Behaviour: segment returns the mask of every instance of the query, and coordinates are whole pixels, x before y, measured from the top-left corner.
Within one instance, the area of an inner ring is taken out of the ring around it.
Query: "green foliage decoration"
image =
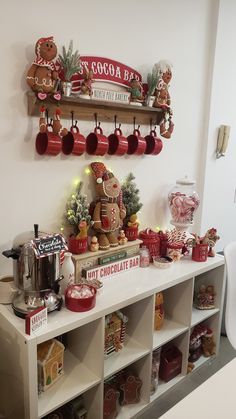
[[[60,53],[59,56],[58,61],[64,72],[64,75],[65,81],[70,81],[73,75],[77,73],[81,70],[81,67],[80,56],[77,49],[73,54],[73,41],[71,40],[69,44],[68,50],[66,50],[65,46],[63,46],[62,51],[62,56]]]
[[[130,216],[133,214],[137,214],[137,212],[141,209],[143,205],[140,201],[139,190],[137,186],[135,182],[134,183],[135,177],[132,173],[129,173],[125,179],[122,185],[122,193],[123,203],[126,209],[126,216],[124,220],[124,225],[126,225],[129,220]]]
[[[76,185],[76,189],[72,194],[68,200],[66,204],[66,209],[65,214],[66,224],[69,225],[73,226],[75,236],[78,232],[78,226],[81,220],[82,221],[86,221],[88,226],[90,224],[91,218],[90,214],[89,213],[89,206],[87,202],[87,197],[81,193],[82,188],[83,186],[83,182],[79,182],[77,186]]]

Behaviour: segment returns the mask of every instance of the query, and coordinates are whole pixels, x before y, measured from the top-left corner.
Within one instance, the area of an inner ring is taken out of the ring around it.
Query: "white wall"
[[[217,227],[221,238],[216,249],[222,249],[229,242],[236,239],[235,221],[236,217],[236,204],[235,199],[236,177],[236,149],[235,145],[236,131],[236,110],[235,106],[236,90],[236,85],[235,81],[236,73],[236,61],[235,48],[236,28],[235,24],[236,8],[236,2],[233,0],[221,0],[220,2],[218,26],[217,31],[216,46],[211,99],[206,161],[207,161],[204,179],[204,190],[202,212],[202,232],[211,226]],[[218,159],[215,158],[215,152],[217,141],[218,129],[221,124],[231,126],[231,131],[228,149],[225,157]]]
[[[68,0],[64,2],[56,0],[35,2],[27,0],[1,1],[0,29],[1,81],[0,143],[1,147],[0,160],[1,175],[0,180],[1,201],[0,218],[1,227],[0,242],[0,251],[10,248],[14,237],[19,233],[32,228],[33,223],[39,223],[41,229],[59,229],[66,199],[71,189],[73,178],[80,177],[85,183],[84,191],[90,199],[89,179],[84,176],[84,170],[92,160],[86,156],[65,158],[61,156],[50,158],[37,156],[34,150],[38,124],[38,119],[27,116],[27,108],[25,75],[34,57],[34,45],[37,39],[43,36],[54,35],[59,50],[72,39],[82,55],[98,55],[112,58],[135,68],[145,76],[155,62],[161,59],[169,59],[173,64],[173,78],[170,89],[174,114],[175,129],[172,140],[165,140],[163,152],[158,156],[111,158],[104,159],[120,179],[131,171],[134,173],[144,207],[140,215],[141,227],[154,226],[168,227],[170,217],[166,203],[167,192],[177,179],[187,174],[198,181],[197,188],[201,189],[199,170],[202,146],[207,142],[204,136],[206,108],[211,70],[209,63],[215,48],[210,45],[215,29],[215,13],[217,9],[217,2],[213,0],[145,0],[122,0],[118,2],[107,0],[85,2],[80,0]],[[11,271],[11,262],[0,256],[0,275]],[[81,131],[87,135],[94,125],[90,123],[80,122]],[[104,132],[109,133],[113,127],[103,124]],[[129,134],[132,126],[124,126],[124,134]],[[227,70],[232,72],[231,63],[227,61]],[[142,132],[145,136],[149,127],[142,127]],[[220,161],[218,165],[225,164]]]

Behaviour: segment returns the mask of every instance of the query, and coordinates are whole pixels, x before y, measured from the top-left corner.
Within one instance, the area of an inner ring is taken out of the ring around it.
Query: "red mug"
[[[79,129],[76,125],[72,125],[70,131],[63,137],[62,142],[62,152],[66,155],[72,154],[75,155],[81,155],[85,152],[86,144],[86,140],[84,136],[80,133]]]
[[[49,128],[52,129],[52,125],[47,123],[47,127],[46,132],[42,133],[39,132],[36,138],[36,144],[35,144],[38,154],[42,155],[46,154],[47,155],[54,155],[54,156],[58,155],[61,151],[62,144],[61,139],[59,135],[55,134],[51,131],[49,131]]]
[[[110,134],[108,137],[109,146],[108,147],[108,154],[111,155],[117,155],[122,156],[127,152],[128,146],[128,142],[126,138],[122,134],[122,132],[120,128],[116,128],[113,134]]]
[[[129,135],[127,138],[128,143],[128,147],[127,154],[132,155],[143,155],[146,149],[146,141],[142,136],[141,138],[140,132],[138,129],[134,129],[133,134]]]
[[[149,135],[145,136],[146,143],[146,147],[145,154],[150,155],[150,154],[155,155],[159,154],[161,152],[163,145],[162,140],[156,136],[156,132],[155,130],[151,130]]]
[[[90,155],[100,155],[102,156],[106,154],[108,150],[108,140],[106,136],[104,135],[102,130],[100,126],[96,126],[93,132],[88,135],[86,141],[86,152]]]

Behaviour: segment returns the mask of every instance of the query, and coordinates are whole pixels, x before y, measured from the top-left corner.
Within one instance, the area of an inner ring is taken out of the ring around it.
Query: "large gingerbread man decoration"
[[[31,66],[27,74],[27,78],[26,79],[28,84],[31,88],[37,95],[40,100],[44,100],[48,94],[52,95],[56,100],[60,100],[61,96],[59,92],[58,93],[59,78],[54,61],[53,61],[56,57],[57,53],[57,49],[56,45],[52,36],[45,38],[41,38],[36,42],[35,49],[36,57]]]
[[[93,227],[97,234],[99,245],[99,249],[104,250],[109,249],[110,246],[115,247],[119,245],[116,233],[123,224],[123,220],[126,214],[126,211],[122,201],[121,186],[117,178],[113,174],[113,173],[106,169],[105,165],[101,162],[92,162],[91,167],[96,180],[96,190],[97,196],[92,213]]]

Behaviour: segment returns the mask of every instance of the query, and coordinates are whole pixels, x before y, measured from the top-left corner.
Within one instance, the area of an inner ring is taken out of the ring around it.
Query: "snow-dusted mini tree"
[[[122,185],[122,187],[123,203],[126,209],[126,216],[124,220],[124,225],[126,226],[132,215],[137,214],[138,211],[142,208],[143,204],[140,202],[139,191],[135,182],[134,183],[135,176],[131,173],[129,173],[125,179]]]
[[[77,186],[76,185],[76,189],[68,200],[66,206],[66,210],[65,214],[66,224],[69,225],[73,226],[73,231],[76,236],[79,230],[79,223],[82,221],[86,221],[87,225],[89,225],[91,220],[91,217],[89,213],[89,206],[87,202],[87,196],[82,194],[81,191],[83,186],[83,182],[79,182]]]

